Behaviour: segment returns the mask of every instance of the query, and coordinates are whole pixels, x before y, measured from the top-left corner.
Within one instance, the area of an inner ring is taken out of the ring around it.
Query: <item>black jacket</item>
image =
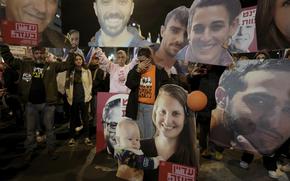
[[[207,74],[203,75],[194,76],[192,81],[193,81],[195,85],[192,85],[192,91],[197,90],[199,90],[206,94],[208,101],[207,105],[204,110],[200,111],[201,112],[206,112],[210,114],[211,114],[211,111],[216,108],[215,91],[217,89],[220,77],[226,68],[223,66],[212,65],[210,69],[209,68]]]
[[[22,60],[14,58],[14,57],[10,51],[9,47],[5,45],[1,45],[3,46],[0,46],[0,51],[5,63],[17,70],[19,70],[19,84],[18,88],[20,96],[23,102],[26,103],[28,100],[32,81],[31,76],[35,62],[33,61]],[[58,99],[57,83],[56,80],[57,73],[65,71],[69,69],[74,63],[74,58],[73,54],[70,54],[68,60],[65,62],[58,63],[60,62],[45,63],[44,68],[44,72],[43,81],[45,89],[46,97],[46,103],[51,104],[56,104]]]
[[[137,66],[139,65],[135,65],[129,72],[127,77],[126,86],[131,89],[131,91],[129,95],[128,102],[126,109],[126,117],[128,117],[134,120],[138,119],[137,118],[138,108],[138,95],[140,82],[141,78],[141,74],[137,72]],[[159,89],[162,85],[163,85],[167,83],[171,83],[171,82],[166,71],[162,68],[162,69],[157,66],[156,67],[156,73],[155,77],[156,81],[155,90],[155,94],[157,97]]]
[[[99,92],[103,92],[105,90],[104,85],[105,87],[104,82],[104,71],[102,69],[98,68],[94,68],[91,66],[89,66],[89,68],[92,74],[93,85],[92,86],[92,95],[96,95],[98,91]]]

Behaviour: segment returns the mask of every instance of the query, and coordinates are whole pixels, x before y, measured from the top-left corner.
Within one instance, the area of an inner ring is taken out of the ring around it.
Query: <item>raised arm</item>
[[[55,70],[58,74],[58,72],[62,72],[70,69],[73,67],[74,67],[74,53],[71,53],[71,51],[68,55],[68,56],[65,62],[56,62],[50,63],[55,66]]]
[[[130,89],[133,90],[139,87],[141,77],[141,73],[140,73],[137,71],[138,67],[138,65],[135,65],[135,67],[129,71],[127,77],[125,85]]]
[[[132,60],[127,66],[131,67],[129,68],[131,69],[139,62],[137,60],[139,59],[137,57],[133,57]]]
[[[21,65],[21,61],[20,59],[16,59],[11,52],[9,46],[5,45],[0,45],[0,51],[1,55],[3,58],[6,64],[7,64],[11,67],[15,67],[16,69],[20,69],[19,68]]]
[[[105,71],[109,73],[112,73],[117,65],[110,61],[102,50],[101,48],[96,48],[92,53],[92,55],[97,54],[95,55],[99,58],[100,68]]]

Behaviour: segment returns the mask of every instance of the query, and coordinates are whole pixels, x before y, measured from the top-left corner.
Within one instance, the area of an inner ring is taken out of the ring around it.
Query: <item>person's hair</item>
[[[153,60],[153,56],[152,58],[153,54],[153,50],[149,47],[139,47],[137,50],[137,57],[144,56],[149,59],[150,59],[152,65],[156,65],[155,64]],[[140,62],[139,58],[138,61]]]
[[[237,67],[233,69],[227,70],[224,72],[220,79],[219,86],[220,86],[225,90],[226,94],[229,98],[229,102],[231,100],[236,93],[240,91],[244,91],[247,87],[247,82],[244,81],[244,76],[250,72],[262,70],[270,72],[275,71],[282,71],[289,72],[290,68],[290,63],[289,61],[273,59],[267,59],[262,62],[258,60],[242,61],[238,62]]]
[[[229,20],[230,20],[229,24],[231,24],[238,15],[240,14],[241,10],[241,5],[239,0],[195,0],[191,6],[189,12],[189,18],[188,25],[188,29],[190,29],[192,25],[192,20],[194,15],[196,11],[196,9],[205,7],[218,6],[224,6],[229,16]]]
[[[88,65],[91,65],[91,61],[92,59],[96,59],[99,60],[99,56],[98,58],[96,51],[95,54],[94,52],[89,60]]]
[[[72,30],[69,30],[68,34],[71,35],[74,33],[78,33],[79,35],[79,31],[74,29],[70,29]]]
[[[128,57],[126,51],[125,51],[121,49],[119,50],[118,50],[116,54],[119,55],[125,55],[126,60],[125,63],[126,65],[128,62]]]
[[[290,43],[280,31],[277,27],[274,20],[275,5],[276,1],[272,0],[258,0],[255,19],[256,25],[257,43],[258,49],[278,49],[290,47]]]
[[[44,47],[38,46],[34,46],[36,47],[32,47],[32,53],[36,52],[34,51],[38,51],[45,52],[46,51]]]
[[[121,130],[127,129],[126,125],[127,126],[132,125],[130,126],[135,126],[136,130],[137,128],[139,132],[139,128],[136,122],[137,121],[135,121],[131,119],[126,117],[122,117],[118,123],[116,127],[116,133],[115,137],[118,138],[120,138],[120,134],[123,132]],[[128,131],[130,131],[129,129]]]
[[[123,50],[118,50],[117,52],[117,56],[118,54],[127,55],[125,51]]]
[[[179,159],[180,158],[182,164],[188,165],[191,166],[198,166],[198,158],[196,154],[196,137],[195,118],[193,112],[190,111],[187,104],[187,98],[188,94],[186,90],[179,86],[174,84],[164,84],[159,90],[159,91],[158,95],[154,104],[153,110],[152,119],[156,127],[156,112],[158,108],[158,103],[161,98],[162,95],[168,95],[173,98],[177,100],[183,107],[185,119],[183,128],[177,139],[177,144],[175,152],[175,153]],[[155,135],[158,136],[159,132],[156,128],[156,132]]]
[[[264,50],[259,51],[255,54],[254,58],[257,59],[258,56],[262,54],[263,55],[265,55],[265,59],[269,59],[270,57],[270,55],[266,49],[262,49]]]
[[[86,66],[84,57],[80,54],[75,52],[74,55],[74,60],[75,60],[77,56],[81,57],[82,61],[82,67],[86,69],[87,69],[87,66]]]
[[[184,6],[180,6],[170,11],[167,15],[165,19],[164,26],[166,27],[169,21],[173,18],[177,21],[181,23],[180,24],[186,27],[187,27],[189,14],[188,8],[187,8]]]
[[[143,56],[147,57],[145,58],[150,58],[152,54],[151,51],[149,47],[142,47],[140,48],[139,49],[137,55],[138,57]]]

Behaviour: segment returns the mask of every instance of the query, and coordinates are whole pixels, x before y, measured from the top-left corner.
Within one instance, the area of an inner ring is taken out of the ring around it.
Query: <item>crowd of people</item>
[[[54,117],[56,106],[62,101],[61,105],[68,107],[66,114],[69,124],[69,135],[68,146],[73,147],[77,145],[78,132],[83,128],[84,143],[89,146],[93,145],[89,128],[96,117],[96,96],[97,92],[129,93],[129,97],[125,116],[128,122],[138,128],[137,132],[132,134],[119,129],[130,129],[120,127],[116,133],[116,141],[119,134],[130,134],[124,138],[132,143],[127,147],[128,142],[119,145],[118,141],[113,147],[121,149],[115,152],[115,157],[120,161],[120,165],[128,165],[129,168],[144,169],[143,178],[149,180],[157,177],[156,169],[161,159],[190,166],[198,167],[199,157],[199,150],[202,157],[222,160],[224,147],[220,147],[216,142],[222,135],[214,131],[210,132],[210,127],[215,116],[211,114],[216,107],[215,89],[223,84],[225,78],[219,79],[224,71],[230,71],[223,66],[210,65],[195,63],[189,63],[185,82],[181,85],[163,68],[154,63],[153,49],[149,47],[139,48],[137,54],[129,64],[125,65],[127,54],[123,49],[116,52],[117,56],[115,63],[109,60],[100,47],[94,51],[88,63],[86,63],[83,55],[71,48],[62,60],[60,57],[58,61],[49,61],[45,47],[32,47],[32,59],[18,59],[14,57],[6,45],[1,45],[1,55],[6,63],[1,63],[2,94],[12,112],[17,124],[22,127],[25,122],[27,133],[25,144],[26,149],[25,160],[30,161],[37,145],[37,132],[41,131],[45,134],[48,152],[52,159],[57,159],[58,155],[55,151]],[[270,155],[264,146],[254,146],[260,153],[264,153],[264,165],[272,178],[277,178],[290,169],[287,164],[278,168],[276,164],[284,154],[288,157],[289,139],[280,148]],[[208,105],[201,111],[197,112],[196,119],[187,104],[187,93],[196,90],[201,90],[208,96]],[[236,55],[240,62],[255,61],[263,63],[270,59],[270,54],[264,50],[255,54],[251,61],[245,54]],[[105,73],[110,75],[115,72],[108,72],[108,67],[129,67],[127,73],[120,73],[113,79],[105,80]],[[252,153],[245,151],[241,157],[240,167],[248,168],[254,157]],[[138,165],[139,158],[152,160],[152,165],[148,165],[149,169]],[[117,82],[126,89],[118,88],[114,91],[108,90],[111,81]],[[133,149],[142,150],[141,155],[129,149],[136,144],[137,146]],[[218,105],[226,106],[224,102],[217,101]],[[272,148],[279,144],[272,143],[268,146]],[[199,135],[195,128],[195,124],[198,125]],[[210,135],[214,136],[215,140],[210,140]],[[138,154],[137,158],[131,154]],[[197,146],[197,136],[199,141]],[[133,143],[135,139],[138,143]],[[124,154],[123,149],[127,150]],[[289,54],[288,50],[285,55]],[[235,128],[239,129],[236,124]],[[137,163],[133,160],[137,159]]]

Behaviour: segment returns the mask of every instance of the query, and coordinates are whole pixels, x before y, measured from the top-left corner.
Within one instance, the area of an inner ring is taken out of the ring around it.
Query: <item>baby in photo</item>
[[[143,180],[143,169],[157,169],[159,165],[159,160],[163,160],[161,156],[153,157],[146,157],[140,148],[140,132],[138,126],[136,122],[128,118],[123,118],[118,124],[116,128],[116,138],[117,144],[115,147],[115,156],[118,160],[118,170],[116,176],[123,179],[135,181]]]

